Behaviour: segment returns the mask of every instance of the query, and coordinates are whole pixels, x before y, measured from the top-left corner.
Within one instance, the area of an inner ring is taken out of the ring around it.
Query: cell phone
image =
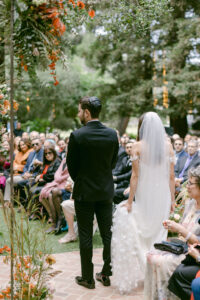
[[[200,249],[200,245],[196,245],[195,247],[196,249]]]

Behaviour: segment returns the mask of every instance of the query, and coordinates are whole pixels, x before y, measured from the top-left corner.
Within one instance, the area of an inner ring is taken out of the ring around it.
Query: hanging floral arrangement
[[[19,76],[23,72],[27,72],[31,78],[36,76],[36,68],[40,67],[44,69],[49,69],[54,81],[54,85],[58,85],[58,81],[56,75],[56,64],[59,59],[64,63],[66,62],[66,57],[64,53],[64,49],[67,45],[67,39],[65,33],[69,34],[85,22],[87,22],[94,18],[95,12],[90,5],[88,5],[82,1],[66,0],[17,0],[15,2],[14,19],[14,53],[16,60],[17,70]],[[0,27],[9,28],[9,19],[7,13],[7,0],[0,0]]]

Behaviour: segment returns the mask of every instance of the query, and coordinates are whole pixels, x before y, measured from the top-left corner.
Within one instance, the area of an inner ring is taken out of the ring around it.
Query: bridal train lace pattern
[[[145,255],[142,250],[139,246],[138,234],[134,234],[137,232],[139,233],[134,220],[133,213],[128,213],[127,209],[119,204],[114,214],[113,222],[113,226],[112,247],[112,265],[113,277],[112,282],[113,286],[117,288],[121,294],[130,293],[132,289],[137,288],[139,281],[144,280],[144,272],[141,271],[145,265]]]

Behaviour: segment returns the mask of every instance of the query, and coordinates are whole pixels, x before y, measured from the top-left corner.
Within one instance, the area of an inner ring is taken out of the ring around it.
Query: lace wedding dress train
[[[173,153],[171,146],[167,141],[165,131],[161,120],[157,114],[153,112],[148,112],[143,117],[142,124],[138,127],[139,133],[139,141],[133,149],[133,177],[131,177],[131,191],[130,196],[134,195],[135,200],[132,205],[132,209],[129,213],[126,207],[123,207],[123,203],[119,204],[114,214],[112,231],[113,231],[111,247],[112,257],[112,263],[113,277],[112,284],[122,293],[128,293],[138,285],[139,281],[144,279],[146,263],[146,255],[153,247],[154,243],[166,240],[167,233],[162,224],[164,220],[168,219],[170,211],[171,199],[170,184],[173,180],[171,172],[173,173],[173,164],[170,157]],[[137,184],[134,188],[134,180],[137,180]]]
[[[152,249],[154,243],[166,240],[167,232],[162,226],[162,222],[169,217],[171,198],[170,196],[169,181],[167,173],[162,173],[162,169],[158,166],[152,169],[140,162],[140,173],[135,200],[133,203],[131,212],[127,211],[126,207],[123,207],[123,202],[118,205],[113,217],[112,240],[111,248],[112,254],[112,265],[113,277],[112,284],[118,289],[120,293],[128,293],[133,289],[137,287],[139,282],[144,279],[146,263],[146,255],[148,251]],[[152,185],[152,181],[147,181],[150,177],[154,179],[154,185]]]

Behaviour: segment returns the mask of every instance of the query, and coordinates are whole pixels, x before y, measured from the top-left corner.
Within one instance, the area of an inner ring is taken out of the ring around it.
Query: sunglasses
[[[45,155],[49,155],[54,153],[53,152],[46,152]]]
[[[38,143],[34,143],[32,144],[33,148],[34,146],[38,146],[40,144]]]
[[[195,182],[188,181],[187,184],[189,186],[198,184],[199,183]]]

